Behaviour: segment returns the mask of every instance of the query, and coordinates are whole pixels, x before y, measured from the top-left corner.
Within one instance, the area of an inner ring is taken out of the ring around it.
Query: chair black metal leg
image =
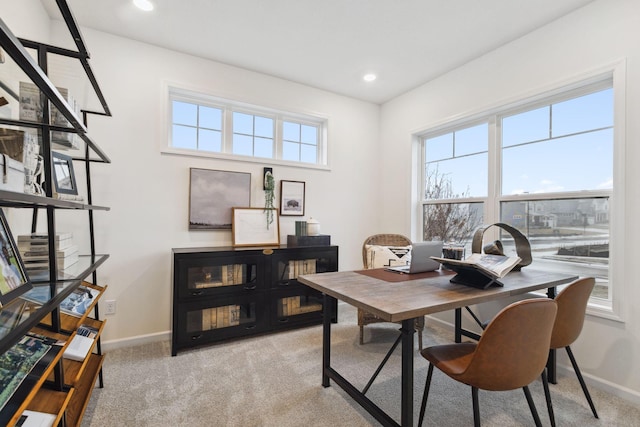
[[[577,376],[583,391],[595,418],[599,418],[595,407],[582,375],[576,361],[570,348],[570,346],[565,347],[565,348],[572,364],[574,370]]]
[[[550,419],[551,426],[554,427],[556,426],[554,412],[547,378],[546,369],[542,373],[541,377],[542,377],[543,388],[544,390],[547,407]]]
[[[420,412],[419,418],[418,427],[421,427],[424,418],[427,400],[431,382],[433,371],[433,364],[429,363],[428,372],[426,380],[425,385],[422,402]]]
[[[535,404],[533,400],[530,392],[528,386],[524,386],[523,389],[532,414],[536,425],[538,427],[542,427],[542,424],[536,409]]]
[[[481,426],[480,419],[479,402],[478,397],[478,388],[472,386],[472,397],[473,409],[474,423],[474,427],[479,427]]]

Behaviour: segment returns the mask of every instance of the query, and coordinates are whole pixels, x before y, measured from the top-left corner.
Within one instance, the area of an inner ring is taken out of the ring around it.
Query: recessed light
[[[370,73],[363,76],[363,79],[367,82],[371,82],[375,80],[376,80],[377,76],[374,74]]]
[[[148,0],[133,0],[134,5],[140,9],[144,11],[150,11],[154,9],[154,6],[152,2]]]

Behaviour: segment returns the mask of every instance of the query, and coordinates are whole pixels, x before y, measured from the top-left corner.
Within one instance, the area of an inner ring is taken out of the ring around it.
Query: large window
[[[237,156],[244,159],[269,159],[277,161],[309,165],[326,165],[326,119],[235,102],[175,88],[169,88],[169,114],[170,120],[169,149],[173,152],[214,156],[218,154],[225,156]]]
[[[422,214],[424,240],[440,238],[447,242],[464,245],[469,252],[474,230],[480,225],[502,222],[512,225],[529,238],[535,267],[597,278],[592,301],[610,306],[612,293],[609,284],[609,256],[611,240],[609,207],[613,199],[614,144],[614,103],[612,78],[544,98],[496,111],[472,122],[460,122],[422,136],[423,156],[423,191]],[[515,247],[509,234],[496,229],[507,253],[515,253]]]

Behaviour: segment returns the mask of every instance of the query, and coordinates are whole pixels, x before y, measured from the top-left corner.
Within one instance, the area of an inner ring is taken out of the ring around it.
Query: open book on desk
[[[498,279],[502,278],[514,268],[522,259],[518,257],[510,257],[499,255],[483,254],[475,253],[463,260],[459,260],[436,257],[431,257],[446,267],[458,273],[451,281],[452,282],[485,289],[492,285],[502,286],[502,284]]]

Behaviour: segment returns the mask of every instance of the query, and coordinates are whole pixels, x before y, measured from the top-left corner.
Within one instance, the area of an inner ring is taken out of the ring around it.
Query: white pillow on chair
[[[392,246],[370,245],[365,245],[366,253],[367,265],[369,269],[406,265],[410,263],[411,259],[411,245],[405,246]]]

